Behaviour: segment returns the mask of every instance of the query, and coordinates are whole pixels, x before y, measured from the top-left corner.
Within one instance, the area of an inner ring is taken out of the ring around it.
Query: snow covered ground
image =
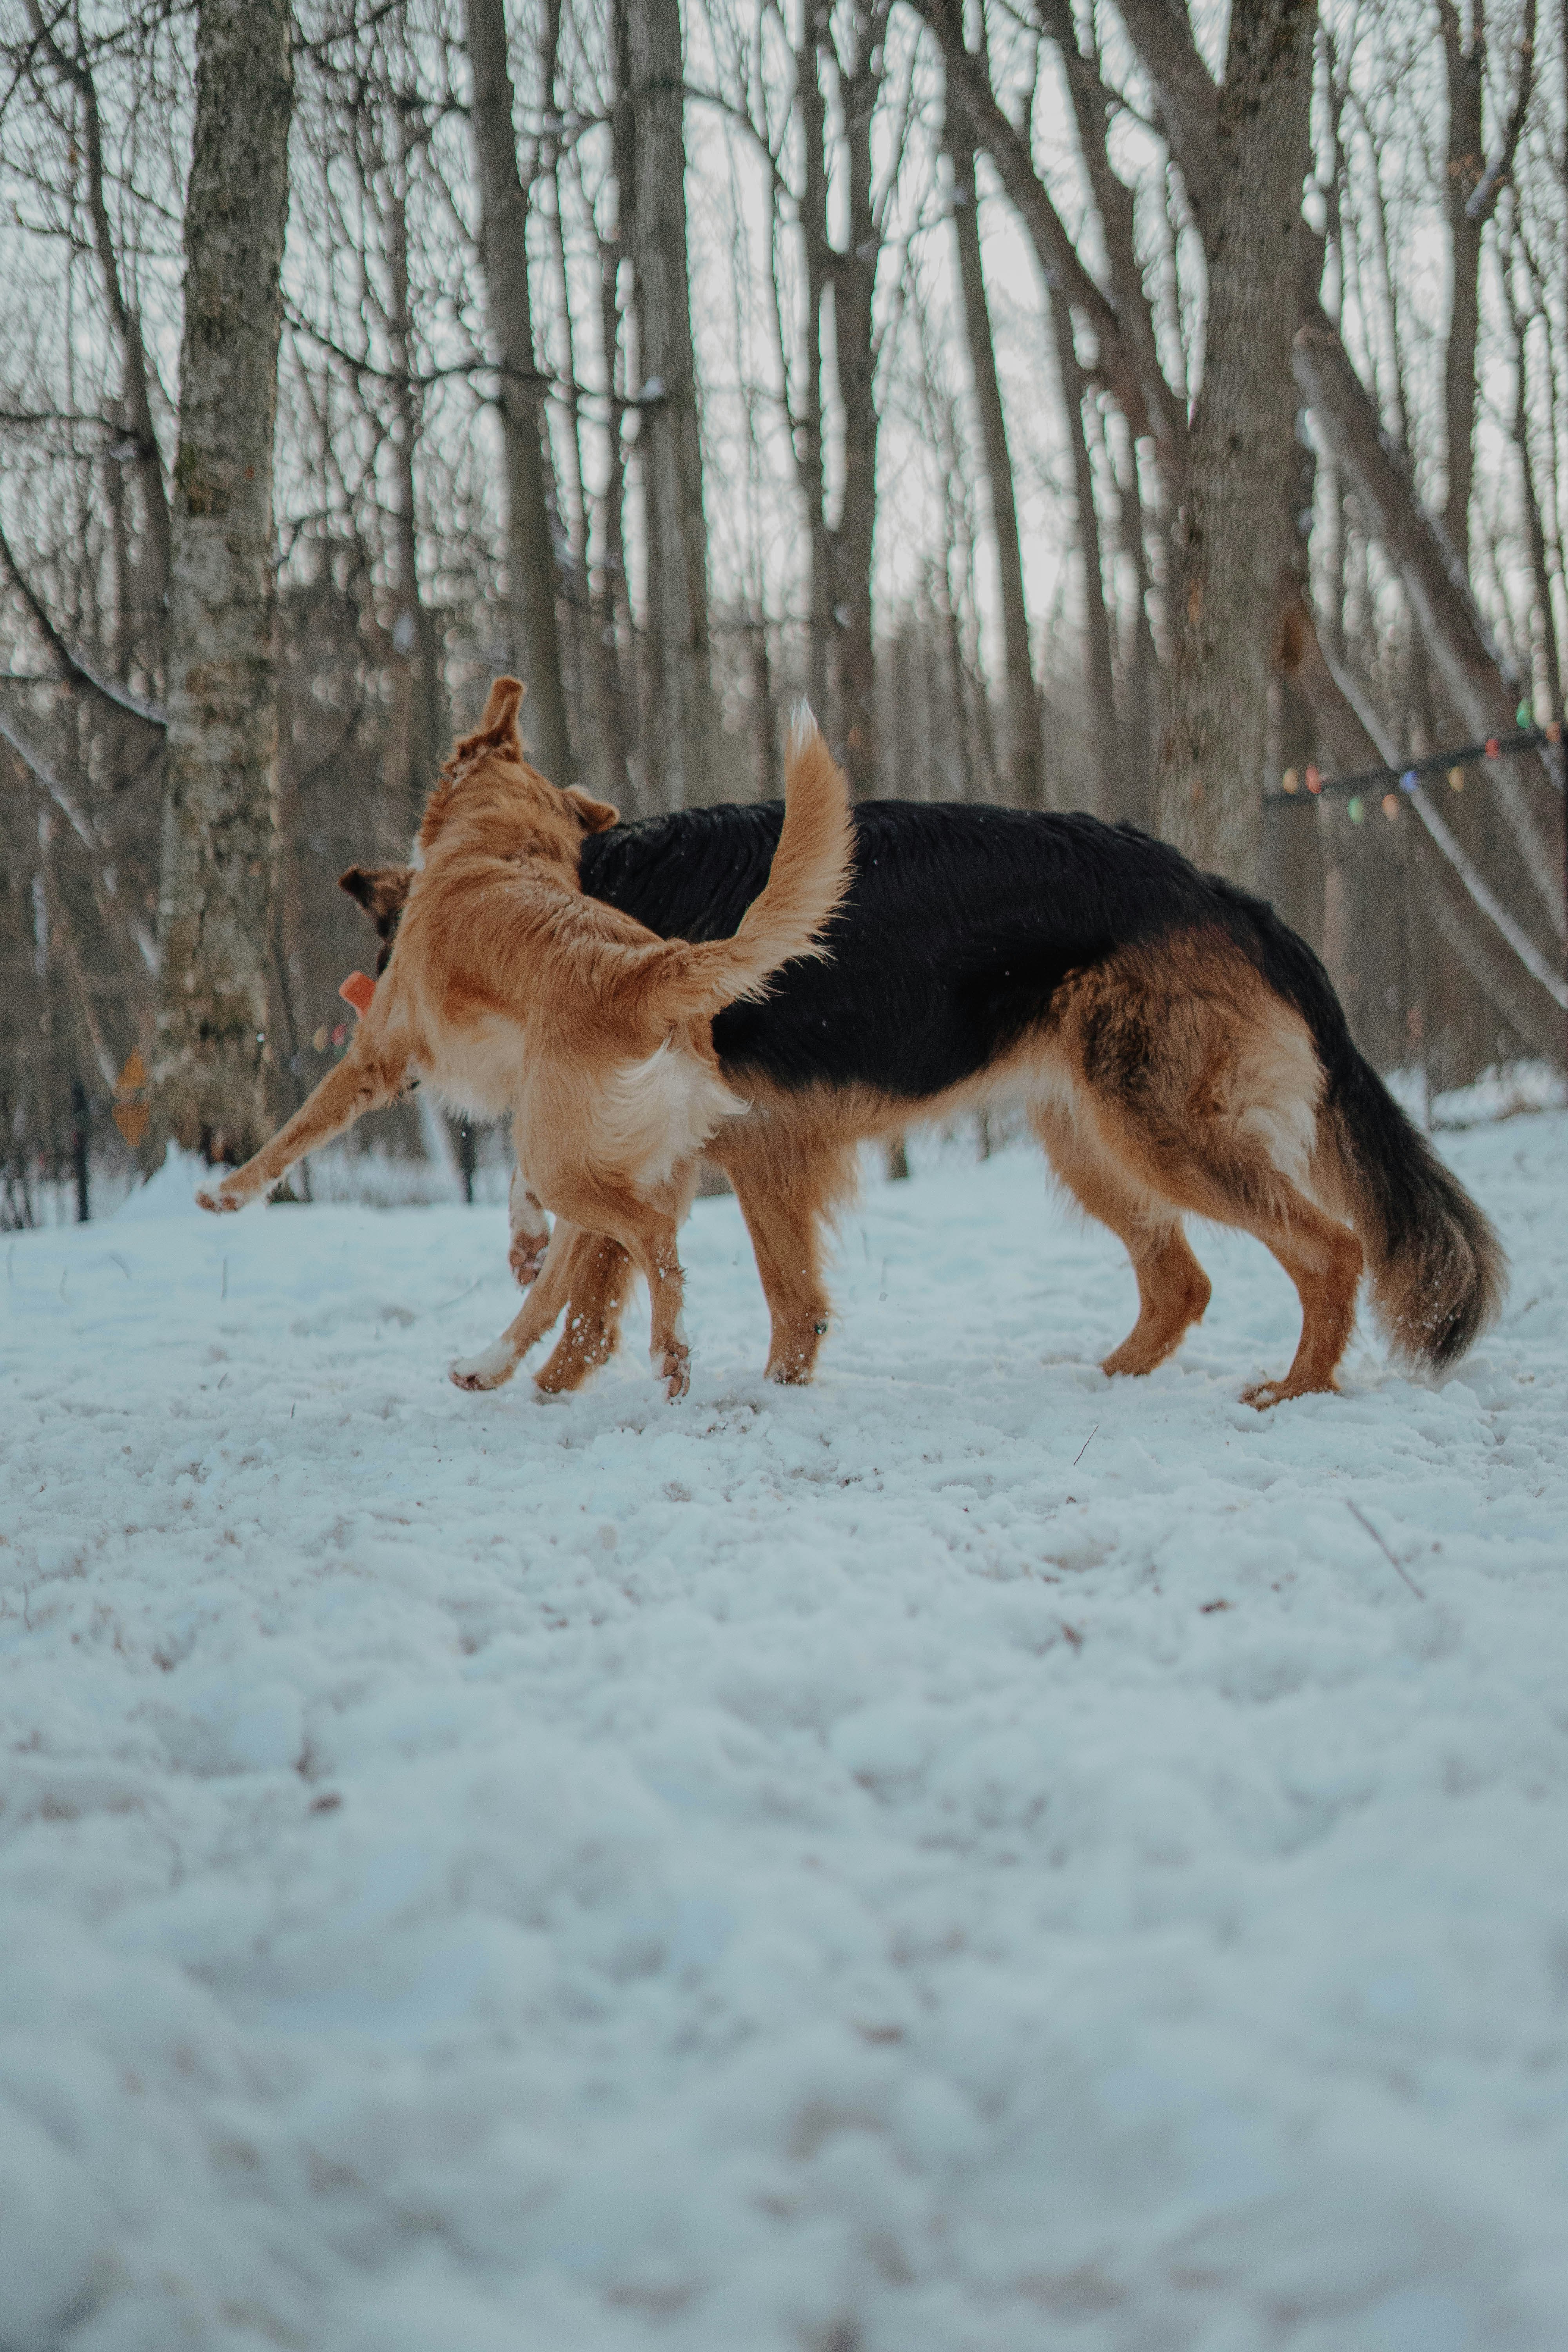
[[[763,1385],[764,1313],[733,1201],[700,1202],[687,1233],[694,1391],[669,1409],[647,1378],[640,1301],[626,1358],[577,1400],[461,1396],[442,1375],[513,1311],[499,1209],[280,1208],[222,1222],[144,1215],[5,1243],[0,1364],[0,2335],[5,2352],[1555,2352],[1568,2337],[1568,1117],[1550,1112],[1464,1133],[1446,1148],[1505,1232],[1515,1276],[1502,1327],[1441,1387],[1412,1384],[1358,1343],[1343,1395],[1254,1414],[1237,1392],[1291,1353],[1294,1295],[1251,1242],[1200,1234],[1216,1294],[1207,1324],[1152,1381],[1108,1384],[1093,1363],[1131,1322],[1133,1286],[1117,1244],[1053,1206],[1026,1152],[872,1187],[843,1231],[837,1328],[813,1391]]]

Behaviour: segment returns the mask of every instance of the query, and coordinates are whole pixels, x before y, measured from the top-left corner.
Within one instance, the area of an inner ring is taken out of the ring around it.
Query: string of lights
[[[1556,719],[1539,726],[1530,721],[1528,712],[1521,708],[1519,726],[1506,733],[1409,760],[1400,766],[1388,764],[1325,778],[1315,765],[1286,769],[1279,787],[1265,794],[1270,800],[1300,795],[1349,797],[1348,814],[1352,824],[1365,821],[1368,799],[1376,796],[1381,786],[1384,816],[1393,819],[1400,814],[1399,793],[1413,793],[1425,778],[1446,775],[1449,788],[1457,793],[1464,789],[1467,770],[1542,747],[1563,747],[1563,725]],[[1547,775],[1560,793],[1564,788],[1561,760],[1543,763]]]

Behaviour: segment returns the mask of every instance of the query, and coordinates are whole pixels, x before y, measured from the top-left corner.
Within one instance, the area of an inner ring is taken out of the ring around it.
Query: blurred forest
[[[336,985],[374,947],[335,877],[350,863],[400,856],[438,762],[499,669],[518,668],[539,763],[637,814],[776,792],[788,705],[806,692],[862,795],[1006,802],[1163,826],[1190,752],[1170,714],[1185,515],[1228,390],[1205,324],[1221,283],[1226,11],[1172,0],[0,0],[0,1224],[68,1212],[74,1171],[105,1193],[187,1116],[161,1087],[197,968],[257,1047],[253,1121],[293,1108],[326,1069],[350,1019]],[[1520,1056],[1563,1062],[1563,812],[1560,746],[1468,766],[1430,782],[1435,827],[1398,793],[1313,797],[1304,782],[1561,719],[1568,631],[1568,58],[1563,9],[1527,0],[1327,0],[1304,22],[1310,116],[1280,166],[1300,231],[1285,291],[1293,433],[1269,462],[1266,667],[1217,683],[1248,704],[1232,872],[1263,890],[1324,955],[1363,1051],[1441,1089]],[[452,1181],[473,1140],[408,1107],[360,1132]],[[254,509],[217,594],[202,514],[238,513],[247,482]],[[200,706],[220,619],[245,707]],[[226,894],[226,945],[190,933],[192,893]],[[237,490],[192,488],[231,427]]]

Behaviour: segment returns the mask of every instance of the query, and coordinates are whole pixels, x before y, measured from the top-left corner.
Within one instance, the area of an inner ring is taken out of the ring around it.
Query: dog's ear
[[[572,811],[586,833],[599,833],[609,829],[619,822],[619,811],[612,804],[591,797],[579,787],[572,786],[564,789],[563,796],[570,805]]]
[[[387,928],[401,916],[413,881],[413,868],[406,866],[365,867],[351,866],[339,878],[338,887],[354,898],[374,922],[379,932],[384,937]]]
[[[525,691],[521,680],[504,676],[494,680],[474,737],[468,740],[475,746],[484,743],[521,759],[521,746],[517,727],[517,714]]]

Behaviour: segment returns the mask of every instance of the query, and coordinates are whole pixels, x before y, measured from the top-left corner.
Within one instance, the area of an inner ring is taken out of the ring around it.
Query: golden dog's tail
[[[706,943],[679,943],[657,988],[657,1010],[667,1018],[710,1014],[734,1001],[765,997],[772,976],[788,961],[830,955],[821,935],[848,895],[853,877],[854,832],[847,782],[804,700],[794,714],[785,770],[784,822],[766,883],[731,938]]]

